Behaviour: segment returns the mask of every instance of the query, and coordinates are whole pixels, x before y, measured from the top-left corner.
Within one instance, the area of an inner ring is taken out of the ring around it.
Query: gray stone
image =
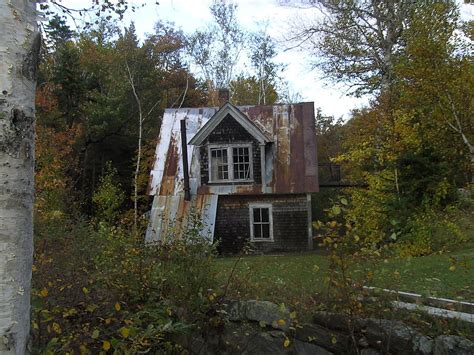
[[[360,355],[378,355],[382,354],[377,350],[372,348],[366,348],[368,349],[364,349],[360,351]]]
[[[297,328],[295,334],[295,338],[303,342],[309,343],[325,348],[325,349],[335,353],[347,353],[350,348],[352,344],[351,344],[349,336],[340,332],[333,330],[328,329],[322,326],[315,324],[303,324],[301,328]]]
[[[433,355],[447,355],[451,354],[462,355],[474,355],[474,342],[459,336],[453,336],[441,335],[443,336],[438,336],[435,340]]]
[[[257,333],[250,337],[245,345],[241,354],[250,355],[269,354],[284,355],[293,353],[292,348],[285,348],[284,345],[285,337],[283,332],[279,332],[275,333],[271,332],[263,332],[261,333]]]
[[[366,337],[365,336],[361,336],[363,337],[359,338],[358,343],[359,346],[365,348],[369,347],[369,344]]]
[[[328,351],[325,349],[319,346],[309,343],[300,341],[300,340],[295,339],[294,342],[294,349],[297,355],[332,355],[333,353]]]
[[[382,350],[398,353],[427,355],[432,353],[433,345],[433,341],[402,322],[378,319],[368,319],[366,323],[365,335],[370,345]]]
[[[229,302],[225,310],[228,314],[229,321],[252,321],[257,322],[261,325],[271,326],[276,329],[280,329],[286,331],[288,330],[291,324],[291,318],[288,310],[284,309],[273,303],[265,301],[248,300],[250,301],[237,301]]]
[[[316,312],[313,316],[313,322],[317,324],[331,329],[344,331],[348,331],[349,327],[349,319],[346,315],[338,314],[322,311]]]

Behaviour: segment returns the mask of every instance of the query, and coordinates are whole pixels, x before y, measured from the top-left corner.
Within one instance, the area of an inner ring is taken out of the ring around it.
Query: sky
[[[346,95],[347,89],[341,85],[337,86],[322,77],[321,73],[310,66],[312,59],[311,53],[297,50],[284,50],[287,43],[282,40],[291,25],[291,19],[298,17],[311,17],[316,15],[315,10],[304,6],[295,7],[284,5],[294,0],[237,0],[238,10],[238,21],[243,28],[250,31],[254,31],[265,26],[267,31],[278,43],[278,55],[275,60],[286,65],[285,71],[281,73],[283,80],[287,81],[291,92],[300,94],[303,101],[313,101],[316,108],[321,108],[323,114],[349,119],[351,109],[360,108],[369,103],[369,97],[357,98]],[[203,28],[212,20],[209,8],[212,0],[160,0],[159,5],[155,5],[155,1],[147,0],[146,6],[133,13],[129,12],[122,23],[126,27],[133,19],[138,35],[142,37],[147,33],[153,32],[153,26],[158,20],[172,22],[186,33],[190,33]],[[464,18],[474,18],[474,6],[464,5],[461,10]],[[86,5],[90,0],[66,0],[62,3],[75,6]],[[128,0],[135,4],[144,3],[144,0]]]

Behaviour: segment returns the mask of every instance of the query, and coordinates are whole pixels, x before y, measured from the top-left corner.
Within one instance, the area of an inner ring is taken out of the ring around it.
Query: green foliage
[[[76,221],[64,215],[61,223],[37,236],[34,271],[33,314],[34,347],[41,353],[46,351],[61,352],[75,351],[97,353],[110,350],[121,353],[156,352],[178,352],[182,351],[170,339],[170,335],[187,331],[207,308],[216,285],[210,269],[214,261],[214,248],[205,240],[199,237],[201,225],[198,220],[191,223],[181,238],[170,238],[165,244],[145,245],[142,238],[143,229],[136,235],[115,212],[106,210],[103,220],[95,224]],[[111,190],[109,185],[101,195],[101,202],[109,200]]]
[[[101,179],[98,187],[92,198],[97,210],[96,215],[99,220],[111,224],[119,218],[120,211],[125,198],[124,192],[121,188],[120,184],[117,183],[117,170],[113,168],[111,162],[108,162],[106,166],[106,173]]]
[[[457,215],[463,212],[456,206],[448,206],[441,212],[431,209],[427,209],[420,211],[409,218],[405,226],[405,230],[400,239],[400,243],[396,245],[397,254],[403,257],[428,255],[436,251],[444,251],[467,242],[469,239],[463,230],[459,223]]]
[[[241,75],[236,78],[237,79],[231,81],[230,84],[231,100],[233,104],[238,105],[253,105],[264,104],[261,102],[261,88],[257,78],[253,77],[245,77]],[[274,86],[270,83],[266,83],[265,88],[265,98],[266,104],[275,104],[278,100],[278,95],[276,90]]]

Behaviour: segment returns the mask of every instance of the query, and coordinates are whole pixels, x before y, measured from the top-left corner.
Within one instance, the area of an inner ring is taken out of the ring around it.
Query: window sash
[[[209,145],[208,149],[209,169],[209,182],[253,182],[253,169],[252,148],[252,144],[234,144],[232,145]],[[217,160],[225,155],[223,152],[225,152],[226,159]]]
[[[249,206],[250,214],[250,223],[251,241],[273,241],[273,231],[272,208],[272,204],[252,204]]]

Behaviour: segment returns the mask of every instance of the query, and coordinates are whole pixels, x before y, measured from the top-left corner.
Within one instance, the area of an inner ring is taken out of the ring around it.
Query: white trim
[[[265,144],[261,144],[259,145],[260,153],[261,173],[261,179],[262,193],[265,193],[266,189],[266,183],[265,179],[266,175],[265,158]]]
[[[209,144],[207,148],[208,155],[209,183],[222,183],[245,182],[254,182],[253,171],[253,148],[251,143],[236,143],[234,144]],[[249,152],[250,174],[249,179],[234,179],[234,165],[232,148],[248,148]],[[211,149],[226,149],[228,161],[227,160],[228,168],[228,173],[229,179],[217,180],[212,180],[212,162]]]
[[[251,203],[249,205],[250,227],[250,241],[253,242],[274,242],[273,225],[273,217],[272,204],[268,203]],[[256,208],[268,208],[269,210],[269,226],[270,238],[255,238],[254,235],[254,225],[253,210]]]
[[[215,114],[195,135],[189,142],[188,144],[193,145],[202,145],[207,137],[228,114],[232,116],[242,127],[260,143],[270,142],[269,138],[244,114],[236,107],[228,102],[222,106]]]

